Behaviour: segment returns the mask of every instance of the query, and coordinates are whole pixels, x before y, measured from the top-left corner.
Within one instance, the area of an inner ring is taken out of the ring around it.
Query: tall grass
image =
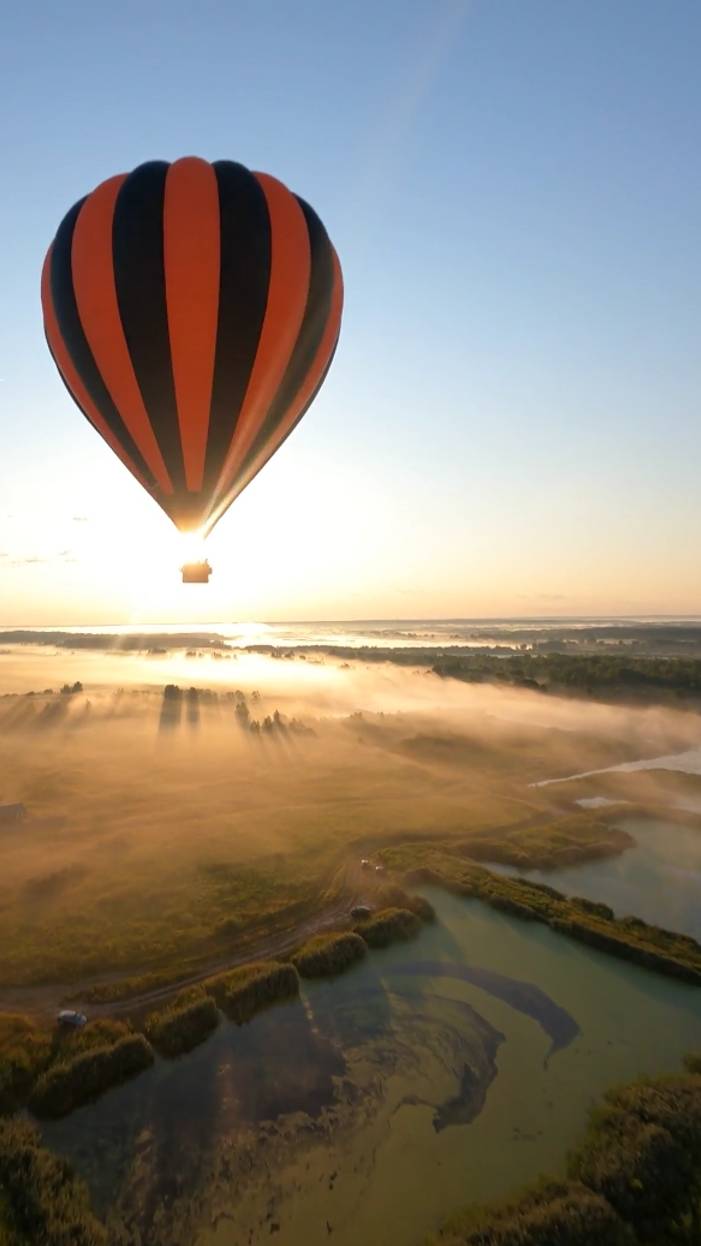
[[[291,959],[301,977],[311,978],[336,975],[348,969],[366,955],[367,947],[364,941],[358,934],[351,932],[333,932],[318,935],[306,942]]]
[[[274,1003],[297,996],[299,992],[299,978],[294,965],[272,961],[252,963],[208,979],[203,984],[207,993],[211,995],[229,1018],[239,1024],[248,1021],[262,1008]]]
[[[60,1117],[104,1093],[108,1089],[144,1070],[154,1061],[153,1052],[147,1040],[141,1035],[134,1034],[126,1037],[111,1045],[87,1050],[72,1059],[54,1065],[37,1080],[30,1097],[30,1108],[38,1117]]]
[[[107,1240],[105,1230],[91,1212],[86,1188],[75,1176],[66,1161],[55,1156],[42,1147],[38,1130],[28,1122],[14,1118],[0,1121],[0,1242],[5,1246],[104,1246]]]
[[[191,1002],[173,1006],[151,1015],[146,1024],[145,1031],[148,1039],[160,1054],[170,1057],[176,1057],[189,1051],[204,1041],[218,1025],[219,1015],[214,999],[202,993],[201,998],[194,998]]]

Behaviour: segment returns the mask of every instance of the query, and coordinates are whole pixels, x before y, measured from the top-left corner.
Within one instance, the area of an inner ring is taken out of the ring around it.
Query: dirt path
[[[362,872],[358,865],[348,865],[344,869],[339,895],[333,902],[296,924],[261,936],[228,957],[203,964],[196,972],[188,974],[177,980],[122,1000],[81,1005],[80,987],[73,983],[58,983],[34,987],[0,988],[0,1011],[13,1011],[52,1019],[70,996],[71,1006],[82,1007],[90,1017],[137,1015],[189,986],[194,985],[213,975],[256,960],[275,959],[292,951],[314,934],[347,923],[349,911],[354,905],[370,902],[374,888],[374,877]],[[86,994],[96,982],[82,985]]]

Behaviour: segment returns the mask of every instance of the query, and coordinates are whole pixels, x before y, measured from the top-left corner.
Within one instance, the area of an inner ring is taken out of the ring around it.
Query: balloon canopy
[[[46,255],[42,276],[42,303],[47,341],[58,370],[81,411],[180,530],[210,530],[303,417],[324,380],[338,343],[344,293],[339,261],[323,225],[312,208],[273,177],[250,171],[238,163],[186,157],[172,163],[153,161],[105,181],[67,212]]]

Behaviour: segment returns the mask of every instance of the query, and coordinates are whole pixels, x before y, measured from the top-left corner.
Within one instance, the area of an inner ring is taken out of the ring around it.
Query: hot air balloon
[[[46,338],[59,374],[82,413],[180,530],[208,534],[237,497],[280,446],[305,413],[325,379],[338,342],[343,302],[342,274],[337,255],[318,216],[309,205],[269,174],[251,172],[239,163],[186,157],[172,163],[153,161],[106,180],[72,207],[61,223],[44,261],[41,292]],[[207,580],[209,563],[182,568],[185,581]]]

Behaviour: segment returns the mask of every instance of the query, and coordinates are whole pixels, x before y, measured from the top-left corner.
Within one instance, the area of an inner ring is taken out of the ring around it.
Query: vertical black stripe
[[[276,429],[288,411],[310,370],[323,336],[330,312],[334,281],[333,252],[326,230],[313,209],[297,195],[296,197],[305,217],[309,236],[311,259],[310,281],[305,311],[296,344],[275,397],[241,468],[241,475],[273,436]]]
[[[295,430],[314,402],[326,379],[337,349],[339,337],[337,337],[318,381],[310,397],[291,426],[279,442],[275,444],[274,454],[280,448]],[[244,475],[246,467],[252,459],[249,454],[240,474]],[[267,459],[261,465],[255,475],[266,465]],[[255,479],[254,475],[251,480]]]
[[[165,182],[169,164],[162,161],[153,161],[137,167],[124,181],[117,196],[113,225],[113,260],[118,303],[128,349],[147,413],[176,494],[166,505],[174,516],[186,505],[184,465],[172,371],[165,286],[163,228]]]
[[[324,368],[311,396],[293,424],[271,453],[276,453],[296,428],[314,402],[323,385],[334,358],[337,349],[340,336],[339,332]],[[210,514],[214,512],[214,521],[209,521],[205,529],[205,536],[209,534],[213,527],[223,516],[239,494],[239,481],[245,478],[246,465],[252,460],[249,454],[223,502],[220,497],[215,510],[214,503],[210,509]],[[269,459],[265,459],[244,487],[251,483],[266,465]]]
[[[60,334],[73,363],[91,399],[122,448],[151,487],[156,487],[152,474],[125,425],[104,383],[83,330],[78,311],[73,284],[71,261],[73,233],[85,197],[73,206],[64,218],[57,232],[52,251],[50,277],[51,296]]]
[[[271,226],[265,194],[256,178],[242,165],[228,161],[214,162],[219,197],[221,258],[218,325],[204,484],[205,494],[214,489],[233,436],[254,363],[266,309],[271,265]]]

